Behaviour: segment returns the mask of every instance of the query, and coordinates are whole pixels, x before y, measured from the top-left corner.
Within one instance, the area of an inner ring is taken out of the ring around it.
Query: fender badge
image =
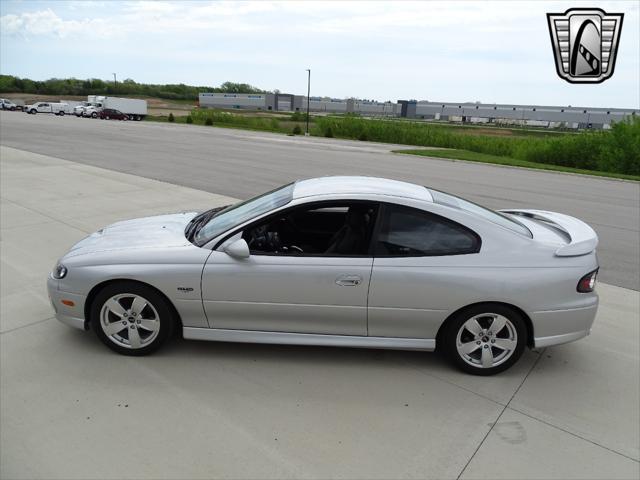
[[[192,292],[194,289],[190,287],[177,287],[177,290],[181,292]]]

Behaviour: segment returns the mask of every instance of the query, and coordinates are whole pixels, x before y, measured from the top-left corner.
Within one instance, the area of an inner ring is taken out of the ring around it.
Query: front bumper
[[[597,298],[596,296],[594,304],[579,308],[562,310],[545,311],[535,312],[531,314],[531,318],[534,330],[534,346],[539,348],[567,343],[574,341],[589,335],[596,315],[598,306]]]
[[[49,276],[47,283],[47,287],[49,298],[55,313],[55,317],[61,322],[72,327],[83,330],[87,330],[84,313],[84,307],[87,296],[72,293],[59,291],[58,288],[59,281]],[[63,300],[72,302],[73,306],[62,303]]]

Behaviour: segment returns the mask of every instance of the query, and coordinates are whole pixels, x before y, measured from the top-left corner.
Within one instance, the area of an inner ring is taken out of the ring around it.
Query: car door
[[[435,338],[438,328],[450,312],[450,308],[469,296],[469,273],[477,261],[481,243],[480,237],[470,229],[449,219],[421,209],[403,205],[384,204],[380,214],[380,225],[373,241],[375,255],[368,301],[368,332],[370,336],[416,338]]]
[[[331,252],[298,253],[293,250],[267,253],[254,250],[248,258],[237,259],[220,250],[214,251],[209,258],[203,272],[202,283],[203,305],[211,328],[223,329],[361,336],[367,335],[367,297],[373,260],[369,252],[370,232],[366,239],[364,254],[337,253],[334,248]],[[227,242],[236,240],[250,232],[262,228],[259,223],[233,235]],[[297,215],[297,222],[305,225],[304,230],[308,234],[306,223]],[[375,215],[370,215],[368,228],[373,226]],[[287,219],[288,210],[280,213]]]

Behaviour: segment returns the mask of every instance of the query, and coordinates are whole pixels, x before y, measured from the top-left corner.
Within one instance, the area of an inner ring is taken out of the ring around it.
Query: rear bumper
[[[69,326],[82,330],[86,330],[84,314],[84,307],[87,296],[64,292],[58,290],[58,281],[50,277],[47,282],[47,287],[50,300],[55,313],[55,317],[61,322]],[[73,302],[73,306],[63,304],[62,300]]]
[[[594,304],[585,307],[573,309],[548,311],[535,312],[531,314],[531,318],[534,330],[534,346],[539,348],[567,343],[574,341],[589,335],[597,312],[598,304],[596,296]]]

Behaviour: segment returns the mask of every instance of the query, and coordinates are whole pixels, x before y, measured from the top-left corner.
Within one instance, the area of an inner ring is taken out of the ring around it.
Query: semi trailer
[[[128,115],[129,119],[134,120],[142,120],[147,114],[147,104],[146,100],[127,98],[112,97],[106,96],[89,95],[87,99],[88,106],[93,106],[98,113],[103,109],[110,109],[117,110]]]

